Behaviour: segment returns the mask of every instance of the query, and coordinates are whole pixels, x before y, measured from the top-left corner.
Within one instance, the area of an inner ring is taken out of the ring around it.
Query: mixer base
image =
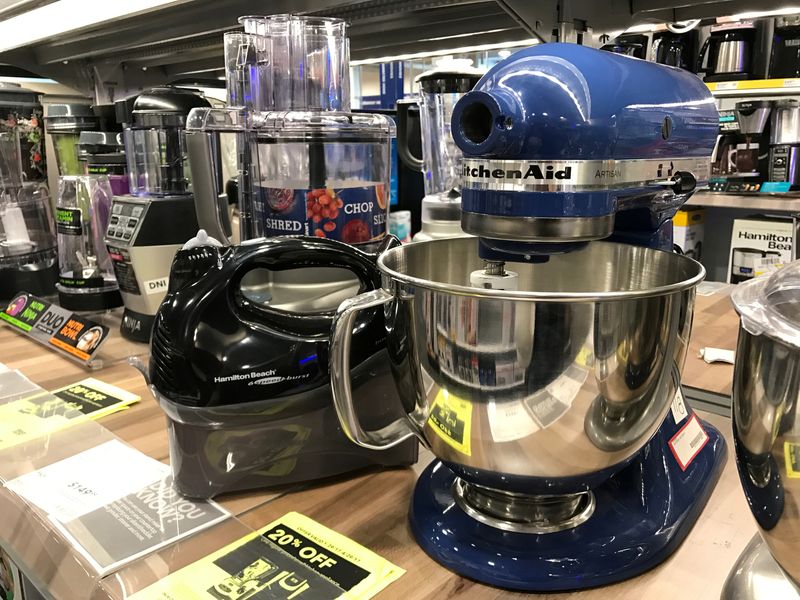
[[[516,590],[548,592],[582,589],[609,584],[635,576],[659,564],[671,555],[688,534],[713,490],[725,464],[726,444],[718,430],[703,422],[709,440],[683,472],[667,443],[678,429],[669,416],[653,439],[643,448],[631,464],[594,490],[597,505],[590,519],[575,528],[554,533],[534,534],[505,531],[482,523],[467,515],[454,501],[452,491],[456,475],[437,460],[423,472],[415,488],[410,513],[410,525],[420,546],[436,561],[460,575],[494,586]]]

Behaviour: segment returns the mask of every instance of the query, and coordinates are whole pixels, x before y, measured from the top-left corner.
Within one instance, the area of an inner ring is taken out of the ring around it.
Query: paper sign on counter
[[[187,499],[182,497],[173,484],[169,467],[115,439],[7,482],[6,487],[45,513],[51,522],[101,576],[129,562],[228,518],[230,514],[214,502]]]
[[[0,450],[8,448],[54,432],[90,419],[96,419],[126,408],[140,399],[138,396],[93,378],[87,378],[75,384],[69,385],[49,393],[34,385],[26,388],[27,396],[0,405]],[[0,373],[0,379],[17,374],[13,372]],[[8,386],[0,382],[0,389],[6,390]]]
[[[402,569],[349,539],[298,513],[291,512],[259,530],[162,579],[158,582],[131,596],[128,600],[221,600],[245,598],[257,600],[325,600],[339,598],[350,600],[365,600],[372,597],[406,572]]]

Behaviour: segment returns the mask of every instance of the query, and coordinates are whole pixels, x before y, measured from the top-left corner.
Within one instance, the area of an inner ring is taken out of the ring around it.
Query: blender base
[[[771,555],[769,548],[759,533],[756,533],[742,553],[726,579],[720,598],[724,600],[772,600],[778,598],[782,600],[800,600],[800,591]]]
[[[595,512],[586,522],[574,528],[553,533],[539,534],[508,532],[482,523],[467,515],[454,501],[452,490],[456,475],[438,460],[425,469],[416,485],[410,511],[411,528],[422,549],[436,561],[458,574],[492,586],[517,590],[542,592],[576,590],[609,584],[635,576],[659,564],[672,554],[690,531],[714,489],[725,463],[726,444],[718,430],[702,422],[709,439],[684,472],[670,452],[668,442],[678,429],[669,415],[661,428],[630,464],[593,491],[596,499]]]

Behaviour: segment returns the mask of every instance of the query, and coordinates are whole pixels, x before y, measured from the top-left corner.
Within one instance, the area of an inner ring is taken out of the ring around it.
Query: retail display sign
[[[686,424],[670,439],[669,446],[672,453],[683,471],[685,471],[709,440],[709,437],[696,415],[697,414],[693,414]]]
[[[169,466],[148,457],[118,440],[112,440],[7,482],[6,487],[45,513],[53,525],[101,576],[113,571],[130,562],[222,521],[231,515],[213,501],[192,500],[182,497],[173,484]]]
[[[299,513],[290,512],[261,529],[164,578],[130,597],[130,600],[200,600],[258,598],[274,600],[317,600],[339,598],[351,600],[362,600],[370,598],[403,575],[405,571],[355,542]]]
[[[33,384],[33,389],[28,388],[24,397],[10,401],[0,399],[0,451],[91,419],[97,419],[124,409],[140,400],[139,396],[92,378],[88,378],[79,382],[56,390],[51,393],[41,389]],[[0,373],[0,390],[4,394],[10,391],[9,376],[13,375],[22,380],[16,384],[22,389],[26,380],[15,372]],[[20,394],[16,393],[12,398],[18,398]]]
[[[94,358],[109,335],[109,328],[35,296],[24,292],[18,292],[0,315],[0,319],[32,339],[70,358],[91,366]]]

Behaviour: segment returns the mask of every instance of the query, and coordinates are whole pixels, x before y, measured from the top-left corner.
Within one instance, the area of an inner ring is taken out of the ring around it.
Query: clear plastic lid
[[[263,106],[252,105],[257,110],[299,110],[346,111],[350,108],[349,85],[349,47],[346,35],[346,23],[339,18],[305,17],[285,14],[266,17],[246,16],[239,19],[249,37],[240,39],[226,38],[226,80],[233,83],[236,91],[252,89],[263,95]],[[259,78],[258,82],[252,81],[253,77]]]
[[[767,335],[796,347],[800,347],[800,259],[768,276],[758,277],[750,281],[738,284],[731,295],[732,301],[741,319],[742,327],[754,335]]]

